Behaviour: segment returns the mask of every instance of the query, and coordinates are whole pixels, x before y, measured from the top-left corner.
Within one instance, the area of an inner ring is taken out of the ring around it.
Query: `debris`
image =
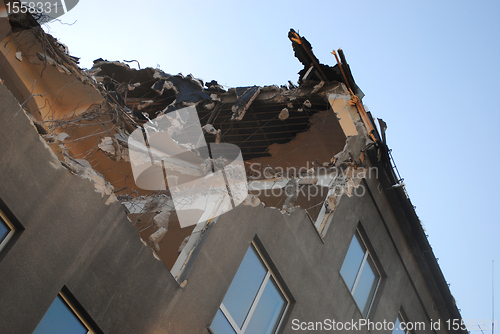
[[[377,118],[381,132],[382,139],[385,144],[386,142],[386,134],[387,126],[386,122],[382,119],[381,118]]]
[[[266,167],[265,167],[263,172],[265,180],[266,179],[270,179],[275,177],[276,176],[276,172],[273,167],[268,166]]]
[[[184,249],[190,238],[190,236],[188,236],[184,238],[180,245],[178,249],[178,253],[181,253],[183,249]]]
[[[114,189],[112,185],[103,178],[103,176],[95,171],[87,160],[79,159],[74,159],[66,156],[65,166],[69,168],[76,174],[82,178],[90,180],[94,185],[95,191],[99,193],[103,196],[109,196],[105,203],[108,205],[112,203],[117,201],[116,197],[113,191]]]
[[[167,89],[173,90],[176,93],[174,94],[179,94],[179,91],[175,85],[170,81],[164,81],[164,88]]]
[[[309,100],[305,100],[303,103],[304,106],[308,108],[311,108],[312,106],[311,102]]]
[[[211,124],[207,124],[202,127],[202,128],[205,132],[216,136],[215,143],[219,143],[221,139],[221,130],[215,129]]]
[[[48,64],[56,67],[58,71],[67,75],[71,75],[71,72],[64,66],[58,63],[53,59],[47,55],[40,52],[37,52],[37,55],[40,60],[41,61],[45,64],[46,63]]]
[[[283,108],[278,116],[279,119],[283,121],[284,120],[286,120],[289,116],[289,112],[287,108]]]
[[[110,156],[114,158],[114,160],[118,161],[122,159],[126,162],[129,162],[130,160],[128,149],[122,147],[116,138],[104,137],[99,141],[98,148],[100,149]]]
[[[102,138],[98,145],[99,149],[111,154],[116,154],[116,148],[115,148],[113,139],[110,137],[106,137]]]
[[[318,178],[312,177],[307,177],[300,179],[299,182],[300,185],[316,185],[318,182]]]
[[[233,113],[231,120],[242,120],[247,110],[259,94],[262,88],[258,86],[254,86],[252,87],[240,87],[236,89],[238,99],[231,109]],[[246,88],[242,94],[238,94],[238,89],[242,89]]]
[[[168,210],[163,210],[153,218],[154,222],[158,228],[165,228],[168,232],[168,227],[170,219],[171,212]]]
[[[341,197],[337,194],[333,194],[329,196],[325,202],[325,206],[326,212],[327,214],[334,211],[340,198]]]
[[[311,44],[307,40],[292,29],[291,28],[288,36],[291,41],[295,56],[305,67],[299,72],[299,85],[307,81],[344,82],[344,80],[338,64],[332,67],[327,65],[321,64],[313,53]]]
[[[132,91],[133,90],[141,85],[141,83],[139,82],[137,82],[133,84],[128,84],[128,90]]]
[[[152,100],[146,100],[148,101],[144,101],[140,102],[140,103],[137,108],[139,110],[141,110],[149,106],[155,102]]]
[[[70,137],[67,133],[63,132],[56,134],[47,134],[43,135],[43,137],[46,141],[50,143],[55,141],[58,142],[62,142],[66,139]],[[36,124],[39,122],[34,121],[33,122],[39,133],[41,133],[41,131],[45,132],[45,130],[42,126],[41,124]]]
[[[163,94],[165,87],[165,81],[163,80],[157,80],[151,87],[151,89],[157,93],[159,95],[163,95]],[[171,88],[166,88],[169,89]]]
[[[151,212],[155,210],[159,207],[159,200],[155,197],[148,197],[146,202],[144,206],[146,212]]]
[[[59,133],[55,138],[57,140],[62,142],[63,141],[69,137],[70,137],[67,133],[63,132]]]
[[[288,213],[292,212],[290,210],[295,204],[297,200],[299,192],[298,190],[299,188],[298,180],[296,178],[292,178],[287,184],[284,189],[285,194],[287,197],[284,204],[283,205],[283,210],[287,211],[287,213]]]
[[[325,82],[325,81],[322,80],[319,84],[315,85],[313,89],[309,94],[313,95],[314,94],[315,94],[324,86]]]
[[[156,251],[158,252],[160,251],[159,242],[163,239],[167,232],[167,229],[166,229],[162,227],[152,234],[150,236],[148,239],[150,243],[154,245]]]
[[[175,100],[175,104],[180,105],[185,105],[196,104],[202,101],[210,99],[209,95],[203,91],[203,85],[201,80],[196,79],[189,75],[185,77],[180,74],[174,76],[157,69],[155,70],[154,78],[160,79],[151,87],[161,95],[163,94],[163,89],[165,88],[174,90],[176,95]]]
[[[400,182],[391,186],[391,188],[405,188],[405,183],[401,181]]]
[[[208,124],[205,125],[201,128],[206,132],[210,134],[216,135],[218,131],[219,130],[217,130],[212,126],[214,125]]]
[[[244,202],[243,200],[243,205],[249,206],[256,207],[261,203],[260,199],[255,195],[251,194],[249,194],[245,200]]]
[[[206,108],[208,110],[212,110],[214,108],[215,104],[214,102],[208,102],[203,105],[205,109]]]
[[[207,90],[218,92],[225,92],[224,88],[220,85],[219,85],[217,81],[213,80],[210,82],[205,83],[205,86],[209,89]]]
[[[22,62],[23,59],[22,54],[19,50],[19,52],[16,52],[15,55],[16,59],[21,62]]]

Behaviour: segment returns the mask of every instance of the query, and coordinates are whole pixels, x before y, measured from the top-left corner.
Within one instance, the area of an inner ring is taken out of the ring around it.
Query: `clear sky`
[[[500,261],[499,228],[497,214],[499,180],[498,127],[500,123],[500,109],[496,97],[500,92],[500,0],[454,1],[429,0],[369,1],[152,1],[80,0],[79,4],[61,19],[72,26],[56,22],[47,27],[48,31],[68,46],[71,53],[81,58],[81,67],[91,67],[93,59],[102,58],[110,60],[139,60],[141,67],[160,67],[164,72],[190,74],[205,81],[215,80],[227,86],[286,84],[289,80],[296,82],[302,66],[294,56],[287,34],[292,27],[309,40],[316,55],[322,63],[334,65],[335,59],[330,52],[334,49],[343,48],[358,86],[367,94],[363,100],[375,117],[383,118],[388,124],[387,139],[412,201],[429,237],[430,242],[464,319],[492,319],[492,259],[496,262],[495,288],[500,291]]]

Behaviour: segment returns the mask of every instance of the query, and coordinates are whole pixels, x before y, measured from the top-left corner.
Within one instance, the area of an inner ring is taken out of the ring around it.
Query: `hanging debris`
[[[237,102],[233,105],[231,109],[233,113],[231,120],[242,120],[246,112],[252,103],[257,97],[261,91],[261,87],[255,86],[251,87],[240,87],[236,88],[236,94],[238,98]]]

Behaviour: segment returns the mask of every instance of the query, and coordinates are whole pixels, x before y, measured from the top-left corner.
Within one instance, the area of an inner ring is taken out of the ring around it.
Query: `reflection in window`
[[[215,317],[210,327],[211,331],[216,334],[270,334],[275,333],[286,308],[289,303],[270,271],[260,258],[254,247],[250,247],[247,252]]]
[[[349,288],[357,304],[364,316],[367,316],[376,289],[380,280],[380,276],[371,256],[361,239],[357,231],[352,240],[341,269],[341,274],[345,282]]]
[[[394,330],[393,328],[392,334],[411,334],[411,332],[410,331],[406,329],[406,323],[401,316],[399,314],[394,325]]]
[[[2,242],[9,233],[11,230],[10,228],[0,216],[0,243]]]
[[[0,251],[4,245],[5,246],[14,233],[15,230],[5,215],[0,211]]]
[[[58,295],[32,334],[69,334],[67,333],[76,334],[90,334],[92,333],[82,322],[78,316],[74,313],[72,309],[60,295]]]

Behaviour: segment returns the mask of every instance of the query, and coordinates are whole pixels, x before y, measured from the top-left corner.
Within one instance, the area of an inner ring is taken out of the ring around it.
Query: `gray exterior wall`
[[[0,333],[32,333],[60,290],[66,286],[104,333],[165,333],[165,316],[177,295],[180,288],[163,263],[153,258],[151,249],[143,245],[136,229],[128,219],[121,204],[117,202],[107,205],[101,194],[96,192],[93,183],[70,173],[59,161],[38,134],[16,100],[4,86],[0,84],[0,115],[3,127],[0,131],[0,198],[25,229],[4,253],[0,262]]]
[[[372,321],[395,321],[400,308],[404,309],[409,322],[426,322],[426,330],[416,333],[431,333],[429,322],[440,318],[439,312],[394,212],[377,179],[368,179],[361,184],[366,190],[363,196],[343,197],[336,209],[331,225],[323,241],[311,221],[301,209],[288,216],[277,209],[242,205],[220,217],[207,233],[184,278],[188,281],[182,289],[161,261],[154,259],[151,249],[141,243],[137,230],[127,218],[123,207],[117,202],[105,205],[107,198],[96,192],[92,182],[73,175],[59,163],[6,87],[0,84],[0,116],[3,122],[0,132],[0,199],[23,228],[2,253],[0,259],[0,333],[32,333],[59,291],[66,286],[102,331],[107,334],[170,333],[206,333],[250,243],[255,240],[292,300],[279,333],[292,333],[292,319],[311,322],[333,319],[340,321],[363,318],[339,273],[347,250],[357,227],[361,224],[379,267],[384,274],[368,317]]]
[[[190,318],[187,322],[177,321],[169,327],[172,333],[179,333],[189,325],[188,333],[206,333],[201,328],[209,326],[251,241],[256,238],[267,255],[266,259],[273,264],[282,284],[288,288],[294,301],[281,332],[292,333],[292,319],[311,322],[333,319],[344,322],[363,318],[340,274],[342,263],[356,229],[360,223],[369,240],[380,269],[385,273],[375,297],[374,303],[368,317],[372,321],[395,321],[399,311],[403,307],[409,322],[425,322],[427,330],[417,333],[432,333],[429,322],[440,318],[408,246],[384,198],[378,194],[379,209],[369,193],[370,182],[362,184],[368,189],[364,197],[344,197],[337,208],[330,228],[323,242],[307,216],[300,210],[289,216],[281,214],[278,210],[270,208],[240,206],[222,216],[213,228],[195,263],[188,276],[188,282],[177,305],[171,315],[172,319]]]

